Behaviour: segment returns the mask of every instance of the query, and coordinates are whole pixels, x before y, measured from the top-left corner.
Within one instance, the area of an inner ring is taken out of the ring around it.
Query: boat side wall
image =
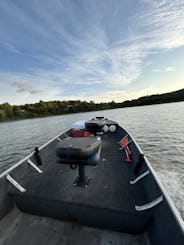
[[[11,185],[6,178],[6,176],[0,179],[0,221],[5,216],[13,209],[14,205],[13,201],[9,195],[8,193],[9,191],[10,185]],[[30,166],[27,165],[29,164],[23,163],[20,165],[10,173],[11,176],[22,185],[23,180],[25,177],[25,176],[29,174],[30,170]]]
[[[13,207],[13,203],[10,197],[8,196],[7,191],[8,187],[8,183],[5,179],[1,179],[0,182],[0,220],[5,217],[7,213],[10,212]]]
[[[153,208],[153,223],[149,230],[150,238],[152,242],[152,244],[184,244],[184,227],[182,223],[181,218],[177,213],[178,211],[172,208],[173,202],[171,205],[171,201],[168,200],[168,194],[164,191],[160,189],[159,193],[156,189],[155,185],[155,181],[156,181],[153,175],[151,174],[149,178],[145,178],[144,183],[144,187],[148,196],[149,200],[153,200],[163,194],[164,200],[157,206]],[[157,193],[157,195],[156,196],[153,194]]]
[[[147,195],[148,203],[156,199],[161,196],[163,196],[163,201],[154,207],[145,212],[151,213],[153,218],[151,223],[148,229],[150,241],[150,243],[154,245],[169,244],[175,244],[180,245],[184,244],[184,223],[178,211],[174,205],[173,202],[165,189],[162,184],[157,177],[152,167],[149,162],[145,156],[144,166],[143,164],[144,171],[148,170],[151,172],[141,180],[144,189]],[[139,147],[135,140],[131,136],[139,152],[139,154],[143,154],[142,150]]]

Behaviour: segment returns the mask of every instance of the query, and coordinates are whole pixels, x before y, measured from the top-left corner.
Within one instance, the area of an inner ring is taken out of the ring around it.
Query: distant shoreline
[[[110,108],[104,108],[106,109],[100,108],[96,110],[77,111],[64,113],[57,114],[43,115],[32,116],[28,117],[14,118],[10,118],[6,120],[0,120],[0,123],[12,122],[17,121],[29,119],[34,119],[50,117],[57,116],[67,115],[79,113],[85,113],[94,111],[109,110],[124,108],[134,107],[147,106],[155,105],[166,104],[173,103],[184,102],[184,97],[182,100],[178,101],[161,102],[159,104],[159,102],[151,104],[147,104],[133,105],[126,106],[126,105],[119,107],[121,106]],[[115,103],[115,102],[113,103],[118,104],[120,103]],[[130,102],[132,102],[131,100]]]
[[[0,105],[0,123],[4,122],[8,122],[28,119],[41,118],[53,116],[66,115],[76,113],[88,112],[104,110],[123,108],[140,106],[160,104],[179,102],[184,101],[184,89],[168,93],[162,94],[153,95],[141,97],[137,99],[124,101],[125,102],[114,102],[114,101],[103,103],[95,103],[91,100],[90,102],[77,100],[63,101],[47,101],[49,102],[39,101],[38,103],[21,105],[19,106],[13,105],[13,106],[8,103],[4,103]]]

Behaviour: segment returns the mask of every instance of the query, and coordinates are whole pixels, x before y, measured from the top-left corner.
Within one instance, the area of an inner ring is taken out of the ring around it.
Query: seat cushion
[[[100,159],[101,139],[97,137],[83,138],[85,137],[80,137],[78,138],[67,138],[57,144],[56,150],[57,160],[59,163],[68,164],[72,164],[91,165],[96,165]]]

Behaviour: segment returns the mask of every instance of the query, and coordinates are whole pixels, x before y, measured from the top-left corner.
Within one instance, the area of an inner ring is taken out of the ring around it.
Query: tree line
[[[117,103],[113,101],[104,103],[96,103],[93,101],[89,101],[91,102],[77,100],[61,101],[51,101],[45,102],[40,100],[38,103],[21,105],[11,105],[7,102],[0,105],[0,121],[6,121],[11,120],[31,118],[59,115],[74,113],[83,112],[96,111],[101,110],[121,108],[128,107],[148,105],[166,103],[184,101],[184,89],[180,90],[169,93],[152,95],[148,96],[144,96],[137,99],[131,100],[127,100],[123,102],[119,102]]]

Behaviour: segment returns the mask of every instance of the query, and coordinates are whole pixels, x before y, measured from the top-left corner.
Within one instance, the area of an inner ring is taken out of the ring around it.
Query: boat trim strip
[[[43,173],[43,171],[37,166],[29,159],[28,158],[27,163],[35,169],[39,174]]]
[[[140,175],[135,179],[130,181],[130,184],[135,184],[136,183],[144,177],[148,175],[150,172],[148,169],[147,171],[146,171]]]
[[[161,196],[150,202],[146,204],[139,206],[135,206],[136,211],[143,211],[151,208],[157,205],[163,201],[163,195],[161,195]]]
[[[6,178],[12,185],[14,185],[20,192],[24,192],[27,190],[21,186],[17,181],[8,174],[7,173]]]

